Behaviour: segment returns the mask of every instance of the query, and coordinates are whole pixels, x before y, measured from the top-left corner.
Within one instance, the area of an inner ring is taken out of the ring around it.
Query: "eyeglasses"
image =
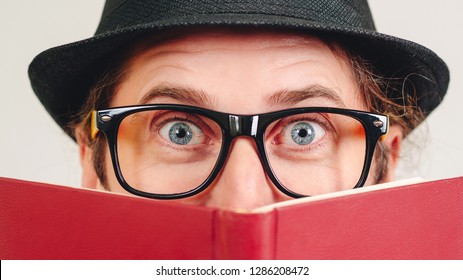
[[[158,104],[112,108],[93,112],[92,131],[93,137],[101,130],[107,139],[114,169],[117,178],[122,187],[132,194],[150,198],[163,199],[173,199],[189,197],[204,191],[214,180],[223,167],[234,138],[244,136],[254,139],[263,169],[276,187],[285,194],[295,198],[313,195],[321,188],[332,191],[363,186],[367,178],[377,141],[388,131],[388,116],[347,109],[320,107],[296,108],[255,115],[235,115],[184,105]]]

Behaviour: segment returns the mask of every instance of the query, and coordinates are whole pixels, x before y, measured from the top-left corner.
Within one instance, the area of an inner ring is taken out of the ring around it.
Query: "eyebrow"
[[[300,90],[285,90],[279,91],[273,94],[269,98],[269,102],[271,106],[290,106],[309,99],[321,98],[331,102],[338,107],[345,108],[346,106],[345,104],[338,94],[332,89],[317,85],[313,85]]]
[[[317,85],[313,85],[300,90],[283,90],[273,93],[268,99],[269,106],[279,106],[288,107],[309,99],[321,98],[330,102],[334,105],[341,108],[346,108],[345,104],[336,92],[332,89]],[[182,87],[158,86],[160,87],[155,87],[148,91],[141,99],[140,104],[148,104],[153,102],[156,98],[167,97],[189,105],[193,105],[201,107],[212,108],[212,103],[211,98],[204,92],[205,91]]]
[[[147,104],[153,101],[154,99],[164,97],[171,98],[178,101],[189,105],[193,105],[206,107],[210,107],[212,103],[208,95],[202,91],[199,91],[194,89],[181,87],[176,87],[162,86],[153,88],[146,93],[141,100],[139,104]]]

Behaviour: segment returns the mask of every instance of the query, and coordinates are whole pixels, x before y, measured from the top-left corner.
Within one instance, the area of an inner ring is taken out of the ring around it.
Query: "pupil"
[[[307,136],[308,135],[308,131],[305,129],[300,129],[298,133],[299,137],[302,137],[303,138]]]
[[[178,130],[177,128],[176,135],[178,138],[183,138],[185,137],[187,133],[186,133],[185,129],[181,128],[179,128]]]

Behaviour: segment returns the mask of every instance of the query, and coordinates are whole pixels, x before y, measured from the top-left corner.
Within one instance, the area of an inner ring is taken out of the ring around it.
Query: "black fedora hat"
[[[447,90],[449,79],[449,72],[445,63],[432,51],[416,43],[377,32],[366,0],[199,0],[107,0],[103,12],[99,26],[94,36],[84,40],[46,50],[35,57],[29,67],[29,76],[34,92],[55,121],[69,134],[68,125],[80,109],[87,97],[89,88],[99,67],[103,67],[110,54],[132,42],[138,37],[149,32],[159,32],[166,29],[199,26],[247,26],[271,28],[287,28],[309,33],[313,32],[340,37],[359,54],[371,60],[380,71],[386,76],[404,68],[410,69],[407,79],[411,81],[416,90],[418,106],[427,115],[440,104]]]

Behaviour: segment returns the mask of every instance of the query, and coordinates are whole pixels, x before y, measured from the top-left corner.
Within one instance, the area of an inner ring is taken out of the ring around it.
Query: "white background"
[[[125,280],[129,279],[144,280],[169,279],[176,280],[202,280],[206,279],[223,280],[239,280],[243,279],[264,280],[276,279],[295,280],[307,279],[311,280],[342,279],[371,280],[409,279],[430,280],[440,279],[451,280],[461,280],[463,275],[461,268],[463,261],[417,261],[413,260],[405,261],[385,260],[381,261],[355,260],[337,260],[333,261],[319,260],[189,260],[166,260],[148,261],[144,260],[130,261],[106,261],[13,261],[2,261],[2,280],[44,279],[51,280],[72,280],[95,279]],[[219,276],[158,276],[156,271],[162,267],[169,269],[176,268],[189,269],[207,269],[213,266],[218,274],[221,269],[240,269],[240,275],[230,276],[225,275]],[[272,276],[268,275],[251,275],[249,267],[264,267],[268,268],[279,267],[309,267],[309,276],[299,275]]]
[[[35,55],[48,48],[90,37],[96,29],[103,6],[103,0],[66,1],[62,0],[0,0],[0,84],[1,88],[0,131],[0,176],[75,186],[80,186],[80,170],[77,147],[49,117],[31,90],[27,74],[28,65]],[[451,72],[451,81],[448,93],[443,103],[428,119],[427,124],[418,129],[411,139],[415,148],[404,154],[404,160],[397,173],[399,178],[418,176],[428,179],[435,179],[459,176],[463,175],[463,150],[460,143],[463,138],[463,116],[461,108],[463,104],[463,77],[462,33],[463,21],[461,13],[463,6],[462,1],[452,0],[433,1],[423,0],[370,0],[370,4],[377,28],[381,32],[401,37],[423,44],[438,53],[448,64]]]

